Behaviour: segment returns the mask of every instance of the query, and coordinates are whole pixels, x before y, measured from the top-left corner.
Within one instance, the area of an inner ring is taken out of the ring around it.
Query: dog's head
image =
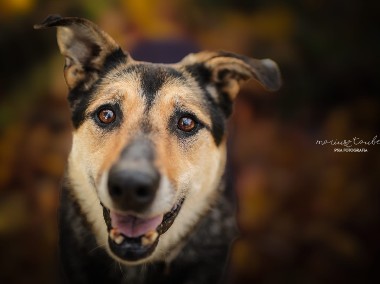
[[[185,237],[206,211],[215,198],[225,166],[226,148],[226,121],[231,112],[233,102],[239,90],[239,83],[253,77],[269,90],[276,90],[280,85],[280,75],[276,64],[269,59],[259,60],[224,52],[203,52],[189,55],[180,62],[172,65],[156,64],[135,61],[115,43],[113,39],[91,22],[85,19],[50,16],[38,28],[57,27],[58,46],[66,59],[64,73],[69,90],[69,99],[74,129],[72,149],[69,158],[67,175],[73,189],[73,194],[78,201],[100,245],[105,245],[111,256],[125,263],[137,263],[169,257],[178,242]]]

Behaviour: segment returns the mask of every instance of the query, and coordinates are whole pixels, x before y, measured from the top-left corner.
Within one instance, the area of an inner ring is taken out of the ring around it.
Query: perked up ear
[[[58,15],[51,15],[45,19],[43,23],[34,26],[35,29],[43,29],[53,27],[57,27],[57,40],[60,51],[65,57],[65,71],[64,71],[66,82],[70,90],[78,86],[82,89],[87,90],[98,77],[98,72],[102,67],[107,57],[111,54],[117,51],[122,52],[120,48],[112,38],[93,23],[85,19],[72,17],[62,17]]]
[[[219,52],[206,52],[208,51],[194,54],[190,54],[181,61],[180,64],[185,66],[186,70],[192,70],[192,72],[200,72],[204,75],[208,75],[208,78],[204,78],[205,82],[204,83],[215,87],[220,96],[227,96],[223,100],[233,101],[238,93],[240,88],[240,83],[254,77],[264,88],[270,91],[275,91],[279,89],[281,85],[281,77],[279,69],[276,63],[269,59],[265,59],[259,60],[236,54],[221,51]]]

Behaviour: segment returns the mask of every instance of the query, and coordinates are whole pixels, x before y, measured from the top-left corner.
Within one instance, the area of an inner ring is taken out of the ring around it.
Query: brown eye
[[[103,109],[98,112],[98,117],[100,121],[101,122],[105,124],[109,124],[115,121],[116,116],[113,110],[107,109]]]
[[[192,118],[188,117],[183,117],[181,118],[180,118],[177,125],[179,129],[185,132],[190,132],[195,129],[196,125],[196,123]]]

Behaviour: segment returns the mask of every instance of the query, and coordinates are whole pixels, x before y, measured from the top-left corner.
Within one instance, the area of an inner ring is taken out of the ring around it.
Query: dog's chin
[[[104,206],[103,207],[103,213],[108,232],[108,245],[111,255],[118,260],[130,265],[143,263],[143,262],[148,260],[155,250],[162,234],[163,234],[170,228],[178,214],[185,199],[182,199],[174,205],[170,211],[162,215],[147,221],[141,220],[144,222],[161,222],[155,228],[144,230],[139,234],[138,232],[132,234],[116,227],[114,223],[126,221],[124,220],[111,220],[117,215]],[[126,219],[135,218],[130,216],[120,217],[120,216],[116,218],[124,218]],[[139,222],[139,220],[135,220],[131,222]]]

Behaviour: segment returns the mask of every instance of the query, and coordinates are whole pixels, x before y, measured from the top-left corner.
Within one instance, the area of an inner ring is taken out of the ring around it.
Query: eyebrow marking
[[[140,80],[140,86],[142,91],[141,94],[145,100],[146,104],[146,110],[149,111],[153,104],[160,89],[168,82],[172,79],[186,80],[184,74],[180,71],[170,66],[160,65],[148,63],[140,63],[138,64],[130,65],[114,74],[114,77],[121,77],[125,74],[133,74],[136,76],[136,80]]]
[[[142,65],[144,68],[141,72],[141,82],[142,94],[146,101],[146,110],[149,111],[153,104],[159,91],[165,83],[171,81],[169,80],[176,79],[185,80],[185,79],[182,73],[171,67],[166,66]]]

